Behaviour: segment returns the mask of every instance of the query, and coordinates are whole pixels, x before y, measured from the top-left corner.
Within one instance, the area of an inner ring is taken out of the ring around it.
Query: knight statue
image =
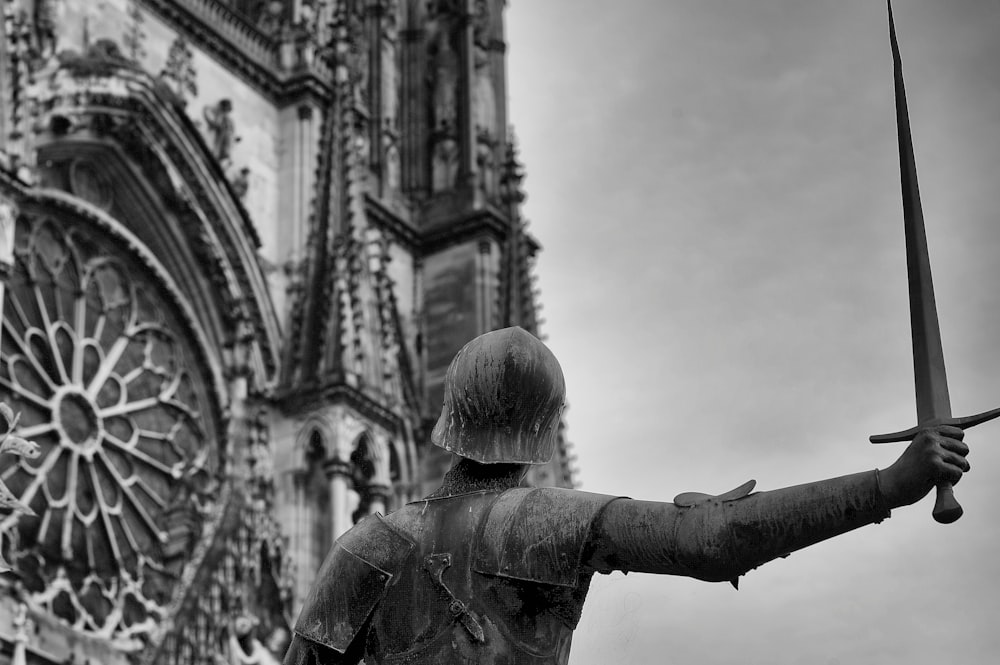
[[[456,456],[439,490],[386,516],[368,516],[335,543],[300,614],[284,665],[330,665],[363,661],[368,665],[564,665],[593,574],[617,570],[689,576],[708,581],[733,581],[752,568],[806,546],[889,517],[891,509],[917,502],[939,482],[957,482],[968,467],[961,429],[942,426],[923,430],[890,467],[772,491],[751,493],[753,482],[720,496],[691,493],[678,496],[673,503],[636,500],[567,489],[521,487],[528,465],[547,462],[554,451],[564,396],[564,378],[556,358],[537,338],[517,327],[487,333],[469,342],[457,355],[447,371],[443,409],[431,440]]]

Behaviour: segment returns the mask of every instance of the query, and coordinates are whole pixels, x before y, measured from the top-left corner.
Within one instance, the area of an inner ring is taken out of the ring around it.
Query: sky
[[[682,491],[723,492],[754,478],[760,491],[887,466],[903,451],[902,444],[872,446],[867,436],[912,427],[915,416],[890,50],[884,4],[867,0],[544,0],[507,6],[509,110],[527,170],[525,215],[543,248],[537,267],[547,342],[562,363],[568,384],[568,434],[576,452],[580,490],[668,501]],[[1000,442],[1000,421],[969,430],[972,471],[955,489],[966,516],[948,527],[931,520],[932,495],[888,520],[780,559],[744,576],[737,592],[730,585],[640,574],[597,576],[574,641],[572,665],[637,664],[988,664],[1000,649]],[[994,200],[1000,163],[1000,3],[977,0],[898,0],[894,6],[954,412],[964,416],[1000,406],[1000,215]]]

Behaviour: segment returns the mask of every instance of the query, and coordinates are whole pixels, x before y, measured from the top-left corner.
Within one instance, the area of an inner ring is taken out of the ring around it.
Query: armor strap
[[[480,525],[473,560],[473,569],[480,573],[539,583],[570,587],[578,586],[583,551],[588,542],[592,524],[603,508],[617,497],[557,488],[517,488],[506,491],[499,496]]]
[[[378,514],[367,518],[343,535],[335,544],[320,570],[295,626],[296,634],[344,654],[384,595],[387,587],[415,546],[411,541],[385,523]]]

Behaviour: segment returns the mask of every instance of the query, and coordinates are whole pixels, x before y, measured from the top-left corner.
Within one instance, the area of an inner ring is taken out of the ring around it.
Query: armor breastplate
[[[387,522],[416,545],[374,612],[366,646],[365,662],[371,665],[403,665],[433,663],[437,665],[563,665],[568,659],[571,637],[589,585],[590,574],[574,580],[574,586],[561,586],[477,572],[476,560],[482,559],[483,531],[498,493],[479,492],[465,495],[416,502],[387,517]]]

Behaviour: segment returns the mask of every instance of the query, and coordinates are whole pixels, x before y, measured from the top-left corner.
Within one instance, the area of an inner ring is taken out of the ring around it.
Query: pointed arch
[[[234,342],[250,343],[248,361],[258,388],[273,382],[279,371],[280,329],[266,280],[256,254],[260,242],[252,222],[224,172],[177,99],[144,72],[124,65],[95,70],[84,67],[85,58],[67,61],[53,76],[51,99],[41,120],[42,132],[36,137],[42,185],[65,191],[120,220],[167,267],[203,325],[215,356],[221,357]]]
[[[294,444],[292,469],[298,471],[308,470],[311,460],[315,460],[315,454],[321,453],[318,459],[322,462],[336,457],[336,428],[329,418],[321,414],[314,414],[299,428]]]

